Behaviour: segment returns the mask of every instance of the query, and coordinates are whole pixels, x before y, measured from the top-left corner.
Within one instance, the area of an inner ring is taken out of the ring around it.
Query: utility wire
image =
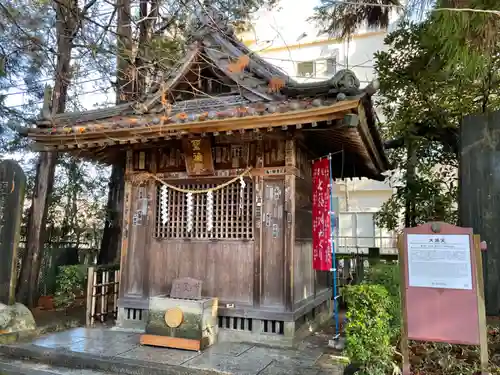
[[[370,7],[392,8],[399,9],[406,9],[407,7],[403,5],[399,4],[383,4],[366,2],[362,2],[346,1],[343,0],[339,1],[332,1],[332,4],[337,5],[343,5],[343,4],[359,6]],[[466,12],[487,13],[496,15],[500,17],[500,10],[487,9],[467,8],[432,8],[428,11],[434,12],[439,11],[462,12]]]

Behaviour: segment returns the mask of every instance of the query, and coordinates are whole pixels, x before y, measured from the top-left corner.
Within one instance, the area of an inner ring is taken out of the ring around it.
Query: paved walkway
[[[115,365],[98,369],[111,369],[115,372],[122,373],[127,363],[135,365],[139,363],[153,369],[163,368],[170,373],[181,374],[208,373],[220,373],[246,375],[341,375],[342,367],[329,358],[327,344],[328,336],[319,334],[306,339],[297,350],[272,348],[242,343],[219,343],[200,353],[171,349],[142,346],[139,343],[139,334],[123,332],[109,329],[96,329],[77,328],[68,331],[47,335],[36,340],[29,344],[22,344],[1,347],[0,352],[12,356],[28,356],[34,360],[47,361],[63,355],[60,360],[66,367],[70,363],[73,356],[78,359],[77,369],[84,367],[92,369],[97,367],[85,367],[85,361],[104,363],[107,359]],[[35,354],[25,354],[28,350]],[[40,352],[37,359],[36,351]]]

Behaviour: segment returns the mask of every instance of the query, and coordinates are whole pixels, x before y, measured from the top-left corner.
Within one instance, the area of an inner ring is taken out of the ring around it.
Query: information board
[[[411,228],[405,228],[399,242],[399,260],[401,268],[401,290],[403,314],[401,348],[403,359],[403,375],[410,375],[410,360],[408,340],[439,342],[454,344],[479,345],[481,349],[481,366],[485,369],[488,363],[488,357],[482,275],[480,241],[479,236],[474,236],[471,228],[464,228],[440,222],[434,222]]]
[[[472,290],[472,269],[470,239],[470,235],[450,235],[407,234],[409,287],[422,287]]]

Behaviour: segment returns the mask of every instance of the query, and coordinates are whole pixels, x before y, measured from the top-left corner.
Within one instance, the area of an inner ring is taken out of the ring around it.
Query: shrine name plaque
[[[213,175],[215,171],[210,138],[189,138],[187,139],[183,139],[183,149],[185,156],[186,170],[189,176],[198,176]]]

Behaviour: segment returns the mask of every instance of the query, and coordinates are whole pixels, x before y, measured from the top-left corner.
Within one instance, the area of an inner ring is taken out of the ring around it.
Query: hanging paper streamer
[[[243,212],[244,193],[244,190],[246,186],[246,184],[243,178],[244,177],[240,177],[240,193],[239,212],[239,216],[241,216]]]
[[[328,158],[324,158],[314,162],[312,167],[313,179],[313,205],[312,209],[313,221],[313,269],[323,271],[330,271],[332,268],[332,256],[330,216],[330,171]]]
[[[208,190],[207,195],[207,231],[210,232],[213,230],[213,192]]]
[[[187,229],[188,233],[191,233],[193,228],[193,195],[190,191],[188,194],[187,192]]]
[[[161,186],[160,194],[160,198],[161,216],[162,222],[164,225],[169,221],[168,198],[168,188],[165,184]]]

